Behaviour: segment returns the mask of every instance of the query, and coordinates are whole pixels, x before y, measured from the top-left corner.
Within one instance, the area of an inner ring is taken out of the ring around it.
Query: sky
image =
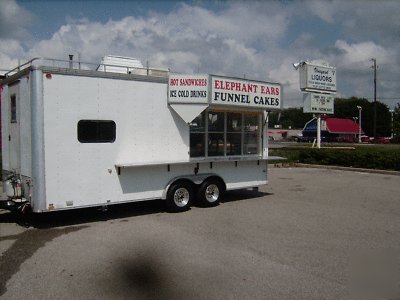
[[[99,63],[103,56],[110,54],[137,58],[153,67],[168,68],[173,72],[192,74],[214,74],[282,83],[284,107],[301,107],[303,99],[299,86],[299,73],[293,67],[293,62],[323,60],[337,68],[337,97],[363,97],[372,101],[374,97],[374,74],[372,58],[377,61],[377,99],[392,109],[400,100],[400,1],[377,0],[299,1],[290,0],[272,1],[210,1],[204,0],[182,1],[136,1],[106,0],[68,1],[0,0],[0,70],[8,70],[23,62],[35,57],[67,59],[69,53],[85,62]]]

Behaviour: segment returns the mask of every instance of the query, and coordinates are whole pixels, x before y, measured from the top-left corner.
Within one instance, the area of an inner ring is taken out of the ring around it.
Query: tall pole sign
[[[336,68],[323,61],[318,60],[309,62],[307,61],[293,64],[294,68],[299,71],[300,90],[304,92],[303,97],[303,113],[315,113],[317,116],[317,147],[320,148],[321,138],[321,114],[334,114],[334,99],[336,91]]]

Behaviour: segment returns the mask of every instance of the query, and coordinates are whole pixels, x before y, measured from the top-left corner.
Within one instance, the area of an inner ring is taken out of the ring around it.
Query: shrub
[[[325,148],[321,149],[311,148],[284,148],[271,151],[271,155],[287,157],[287,162],[297,162],[311,164],[336,165],[339,166],[363,168],[378,169],[393,170],[400,171],[400,153],[399,149],[372,148],[358,147],[355,149],[349,149]]]

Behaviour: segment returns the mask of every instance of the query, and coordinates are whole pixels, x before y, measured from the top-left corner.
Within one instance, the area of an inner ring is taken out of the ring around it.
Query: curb
[[[389,175],[400,176],[400,172],[398,171],[383,170],[375,169],[368,169],[362,168],[346,167],[338,166],[324,165],[308,164],[300,163],[296,163],[288,164],[283,163],[279,164],[269,165],[269,167],[279,168],[279,167],[283,168],[292,167],[299,167],[308,168],[325,169],[338,170],[347,171],[358,172],[367,173],[380,174]]]

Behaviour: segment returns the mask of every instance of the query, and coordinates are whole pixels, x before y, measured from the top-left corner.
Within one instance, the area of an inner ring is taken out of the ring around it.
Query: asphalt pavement
[[[375,174],[326,169],[300,168],[270,168],[269,173],[269,185],[260,188],[258,192],[248,190],[227,192],[223,203],[213,208],[194,207],[185,213],[166,213],[162,201],[156,201],[113,206],[106,212],[93,209],[86,209],[21,218],[4,211],[0,212],[0,299],[395,299],[400,297],[400,177],[386,174]]]

